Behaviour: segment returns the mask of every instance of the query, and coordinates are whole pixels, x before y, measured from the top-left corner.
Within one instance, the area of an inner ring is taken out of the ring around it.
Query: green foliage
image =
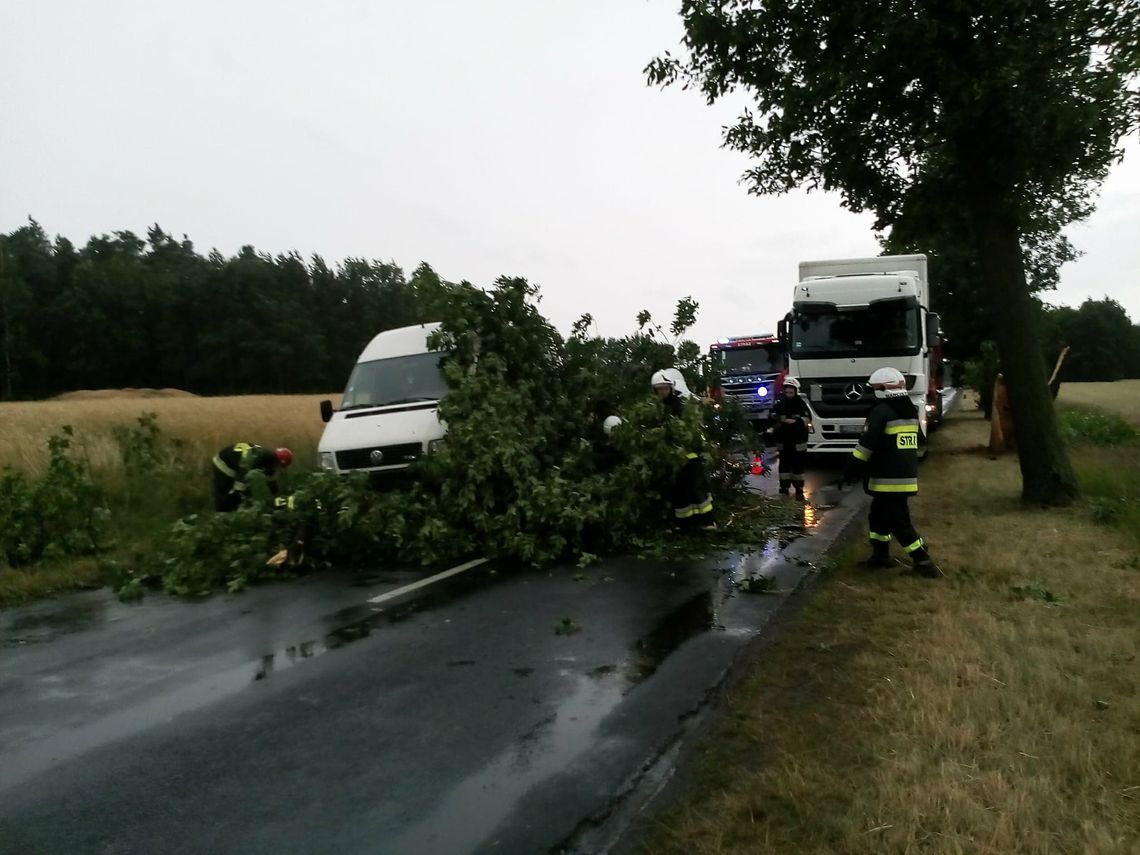
[[[996,345],[991,341],[983,341],[980,345],[980,351],[977,358],[966,363],[964,382],[978,394],[978,405],[987,420],[991,417],[994,386],[999,370],[999,361]]]
[[[1128,505],[1126,500],[1117,498],[1095,497],[1089,497],[1089,514],[1095,522],[1105,525],[1114,525],[1128,511]]]
[[[1039,580],[1032,580],[1016,583],[1010,586],[1011,596],[1016,599],[1032,599],[1051,604],[1056,604],[1060,601],[1056,594],[1048,588]]]
[[[874,211],[884,227],[920,203],[925,215],[936,211],[939,199],[947,225],[958,216],[957,204],[968,191],[997,191],[1002,204],[1022,210],[1022,232],[1049,213],[1084,200],[1118,154],[1118,141],[1138,123],[1135,82],[1140,54],[1140,21],[1133,0],[967,0],[955,3],[837,4],[828,0],[787,3],[709,3],[704,0],[682,0],[685,56],[663,55],[645,69],[651,83],[697,88],[711,103],[738,89],[747,91],[756,104],[725,131],[725,142],[759,161],[745,176],[755,193],[781,193],[801,185],[839,190],[850,209]]]
[[[1063,437],[1069,444],[1080,444],[1084,443],[1109,446],[1135,442],[1138,437],[1137,431],[1126,421],[1117,415],[1097,410],[1068,406],[1059,409],[1058,418],[1060,429]]]
[[[452,562],[476,555],[500,556],[539,566],[567,559],[585,566],[605,554],[648,551],[654,544],[695,542],[703,550],[764,540],[773,517],[766,499],[744,494],[745,459],[733,451],[740,444],[743,416],[733,408],[714,409],[690,400],[679,417],[669,416],[652,395],[648,380],[655,370],[676,364],[679,350],[642,332],[620,340],[588,338],[585,318],[566,341],[538,311],[538,290],[523,279],[503,278],[488,293],[466,284],[447,286],[436,309],[443,324],[432,345],[447,354],[443,368],[450,389],[439,410],[449,429],[446,442],[419,465],[418,478],[399,490],[370,491],[363,475],[340,477],[326,473],[304,474],[292,480],[294,509],[273,511],[265,495],[232,514],[188,517],[176,526],[163,553],[136,570],[131,579],[159,580],[168,592],[187,597],[222,588],[231,590],[290,570],[266,566],[266,557],[303,540],[306,566],[365,565],[384,561],[428,565]],[[703,454],[715,499],[730,517],[721,532],[694,539],[675,536],[665,494],[691,451]],[[680,304],[672,329],[681,336],[695,319],[697,305],[688,299]],[[607,439],[600,424],[606,413],[620,413],[622,422]],[[699,388],[704,367],[698,358],[689,363],[691,381]],[[149,427],[142,424],[130,447],[148,448]]]
[[[112,428],[112,435],[119,448],[126,471],[134,477],[145,476],[157,469],[160,463],[160,430],[157,424],[157,412],[144,412],[136,419],[138,427],[132,427],[119,425]]]
[[[1140,377],[1140,334],[1123,307],[1115,300],[1105,298],[1101,300],[1086,299],[1078,308],[1045,306],[1043,310],[1042,321],[1046,360],[1050,369],[1064,346],[1071,347],[1060,375],[1065,380],[1074,382],[1095,381],[1111,381],[1131,377]]]
[[[15,566],[23,566],[54,558],[94,554],[99,548],[108,515],[101,492],[92,478],[87,462],[72,455],[73,430],[66,425],[60,433],[49,438],[49,462],[46,472],[38,479],[30,480],[24,475],[9,469],[0,476],[0,562]]]
[[[1093,520],[1104,525],[1112,525],[1140,544],[1140,453],[1136,440],[1117,444],[1086,445],[1076,457],[1076,465],[1083,492],[1088,498],[1088,511]]]
[[[188,239],[177,240],[154,225],[143,239],[126,230],[91,238],[79,248],[63,237],[51,241],[36,221],[0,237],[0,398],[38,398],[73,389],[174,386],[203,394],[326,392],[342,385],[361,348],[379,331],[423,321],[425,308],[444,287],[430,267],[423,265],[409,277],[391,262],[350,258],[333,268],[317,255],[307,261],[294,252],[271,257],[246,245],[233,257],[199,254]]]

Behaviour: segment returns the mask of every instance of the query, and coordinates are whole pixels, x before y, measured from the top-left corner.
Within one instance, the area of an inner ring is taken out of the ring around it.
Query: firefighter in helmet
[[[287,448],[268,449],[258,445],[245,442],[239,442],[223,448],[213,457],[213,490],[215,510],[219,512],[231,512],[237,509],[248,494],[249,485],[246,480],[250,473],[256,470],[264,473],[271,495],[277,496],[278,488],[276,477],[281,470],[288,467],[293,462],[293,453]],[[289,500],[277,499],[278,504]]]
[[[779,448],[779,493],[785,496],[793,488],[797,498],[803,499],[808,437],[811,429],[811,413],[800,394],[800,383],[795,377],[785,377],[781,395],[772,410],[772,426],[768,428],[767,433],[771,440]]]
[[[701,456],[702,446],[685,448],[686,456],[685,463],[675,476],[670,497],[676,523],[687,528],[714,528],[713,501]],[[652,376],[650,385],[670,416],[679,417],[683,414],[685,406],[691,406],[690,401],[697,400],[690,391],[681,372],[677,368],[658,370]]]
[[[908,502],[918,491],[918,460],[920,449],[926,442],[920,423],[918,411],[907,393],[905,378],[899,370],[890,367],[877,369],[868,379],[877,400],[868,417],[843,479],[846,484],[862,479],[865,489],[872,497],[869,518],[869,536],[872,553],[866,564],[870,567],[890,567],[893,563],[890,554],[890,543],[893,536],[910,556],[915,574],[936,579],[941,573],[929,555],[924,541],[916,531],[911,521]]]

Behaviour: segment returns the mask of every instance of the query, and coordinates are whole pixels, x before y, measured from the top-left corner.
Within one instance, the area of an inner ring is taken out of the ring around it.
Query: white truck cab
[[[362,471],[377,473],[396,472],[406,469],[443,440],[446,430],[438,415],[438,405],[447,388],[441,368],[443,354],[429,350],[428,337],[441,327],[437,322],[381,332],[365,347],[351,373],[339,409],[334,410],[331,401],[321,401],[321,413],[326,425],[318,446],[319,460],[322,469],[339,473]]]
[[[786,338],[789,357],[788,375],[800,379],[802,392],[813,415],[813,433],[809,436],[808,452],[850,453],[855,446],[865,420],[876,399],[866,380],[875,369],[894,366],[906,377],[908,391],[917,408],[924,432],[927,428],[928,396],[934,382],[931,360],[938,358],[939,317],[930,311],[926,255],[905,255],[855,259],[802,262],[799,266],[800,281],[795,287],[792,312],[781,325],[781,336]]]

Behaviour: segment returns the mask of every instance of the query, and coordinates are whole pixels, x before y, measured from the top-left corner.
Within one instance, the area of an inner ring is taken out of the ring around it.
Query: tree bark
[[[1079,495],[1079,487],[1064,444],[1059,434],[1039,339],[1033,303],[1027,287],[1016,215],[1006,211],[1002,192],[987,192],[980,181],[972,184],[967,199],[981,271],[990,305],[995,314],[998,346],[1013,411],[1016,441],[1023,484],[1022,497],[1025,502],[1046,505],[1065,505]]]

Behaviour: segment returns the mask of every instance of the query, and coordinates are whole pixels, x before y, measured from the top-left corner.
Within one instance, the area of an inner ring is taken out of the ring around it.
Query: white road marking
[[[487,558],[482,558],[471,561],[405,586],[384,593],[368,599],[369,603],[376,604],[390,600],[478,567],[488,562]]]

